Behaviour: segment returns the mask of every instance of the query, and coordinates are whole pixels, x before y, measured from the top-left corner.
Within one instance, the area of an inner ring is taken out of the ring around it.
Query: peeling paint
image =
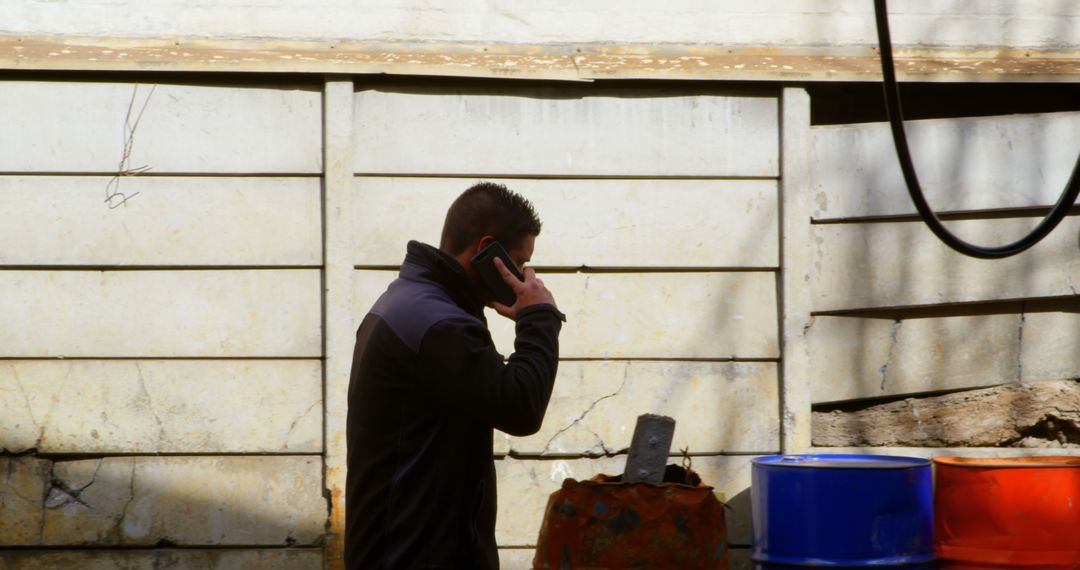
[[[880,65],[875,48],[768,47],[764,48],[686,45],[543,44],[539,45],[442,43],[369,43],[232,40],[169,40],[118,38],[8,36],[0,38],[0,67],[12,69],[127,70],[331,73],[372,73],[579,80],[630,78],[762,80],[879,81]],[[902,80],[977,81],[1076,81],[1080,76],[1080,51],[970,49],[966,50],[897,49],[898,74]]]

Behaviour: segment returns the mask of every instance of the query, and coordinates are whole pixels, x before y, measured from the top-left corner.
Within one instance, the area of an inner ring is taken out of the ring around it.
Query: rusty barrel
[[[752,464],[753,558],[756,568],[790,568],[794,566],[828,566],[934,568],[934,557],[931,464],[929,460],[909,457],[862,455],[779,455],[756,458]]]
[[[953,569],[1006,568],[1080,569],[1080,457],[1049,456],[1043,457],[980,459],[949,457],[935,458],[935,520],[937,551],[940,559]]]
[[[588,481],[565,480],[561,488],[549,497],[533,564],[535,568],[560,569],[599,569],[654,568],[725,569],[728,564],[728,544],[723,505],[693,471],[670,465],[661,484],[623,484],[621,476],[599,475]]]

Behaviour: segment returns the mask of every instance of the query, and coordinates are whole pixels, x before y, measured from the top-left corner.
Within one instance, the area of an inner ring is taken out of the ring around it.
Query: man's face
[[[518,268],[524,270],[525,264],[530,261],[534,251],[536,236],[530,235],[526,235],[520,247],[506,250],[507,252]]]

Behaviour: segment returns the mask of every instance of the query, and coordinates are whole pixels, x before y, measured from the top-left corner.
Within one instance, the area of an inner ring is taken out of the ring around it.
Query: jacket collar
[[[399,277],[413,281],[430,281],[440,286],[448,292],[455,303],[470,313],[486,322],[483,312],[484,305],[481,301],[475,288],[464,269],[453,257],[430,245],[417,241],[408,241],[407,253],[399,273]]]

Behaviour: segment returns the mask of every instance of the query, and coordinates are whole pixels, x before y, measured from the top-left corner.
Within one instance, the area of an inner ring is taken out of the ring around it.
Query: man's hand
[[[539,304],[549,304],[555,307],[555,301],[552,294],[544,285],[542,281],[535,276],[535,272],[530,266],[523,269],[524,281],[520,281],[513,275],[500,258],[495,257],[494,264],[504,280],[512,289],[516,295],[516,303],[512,306],[506,306],[494,300],[490,305],[498,313],[512,320],[516,320],[518,312],[528,306]]]

